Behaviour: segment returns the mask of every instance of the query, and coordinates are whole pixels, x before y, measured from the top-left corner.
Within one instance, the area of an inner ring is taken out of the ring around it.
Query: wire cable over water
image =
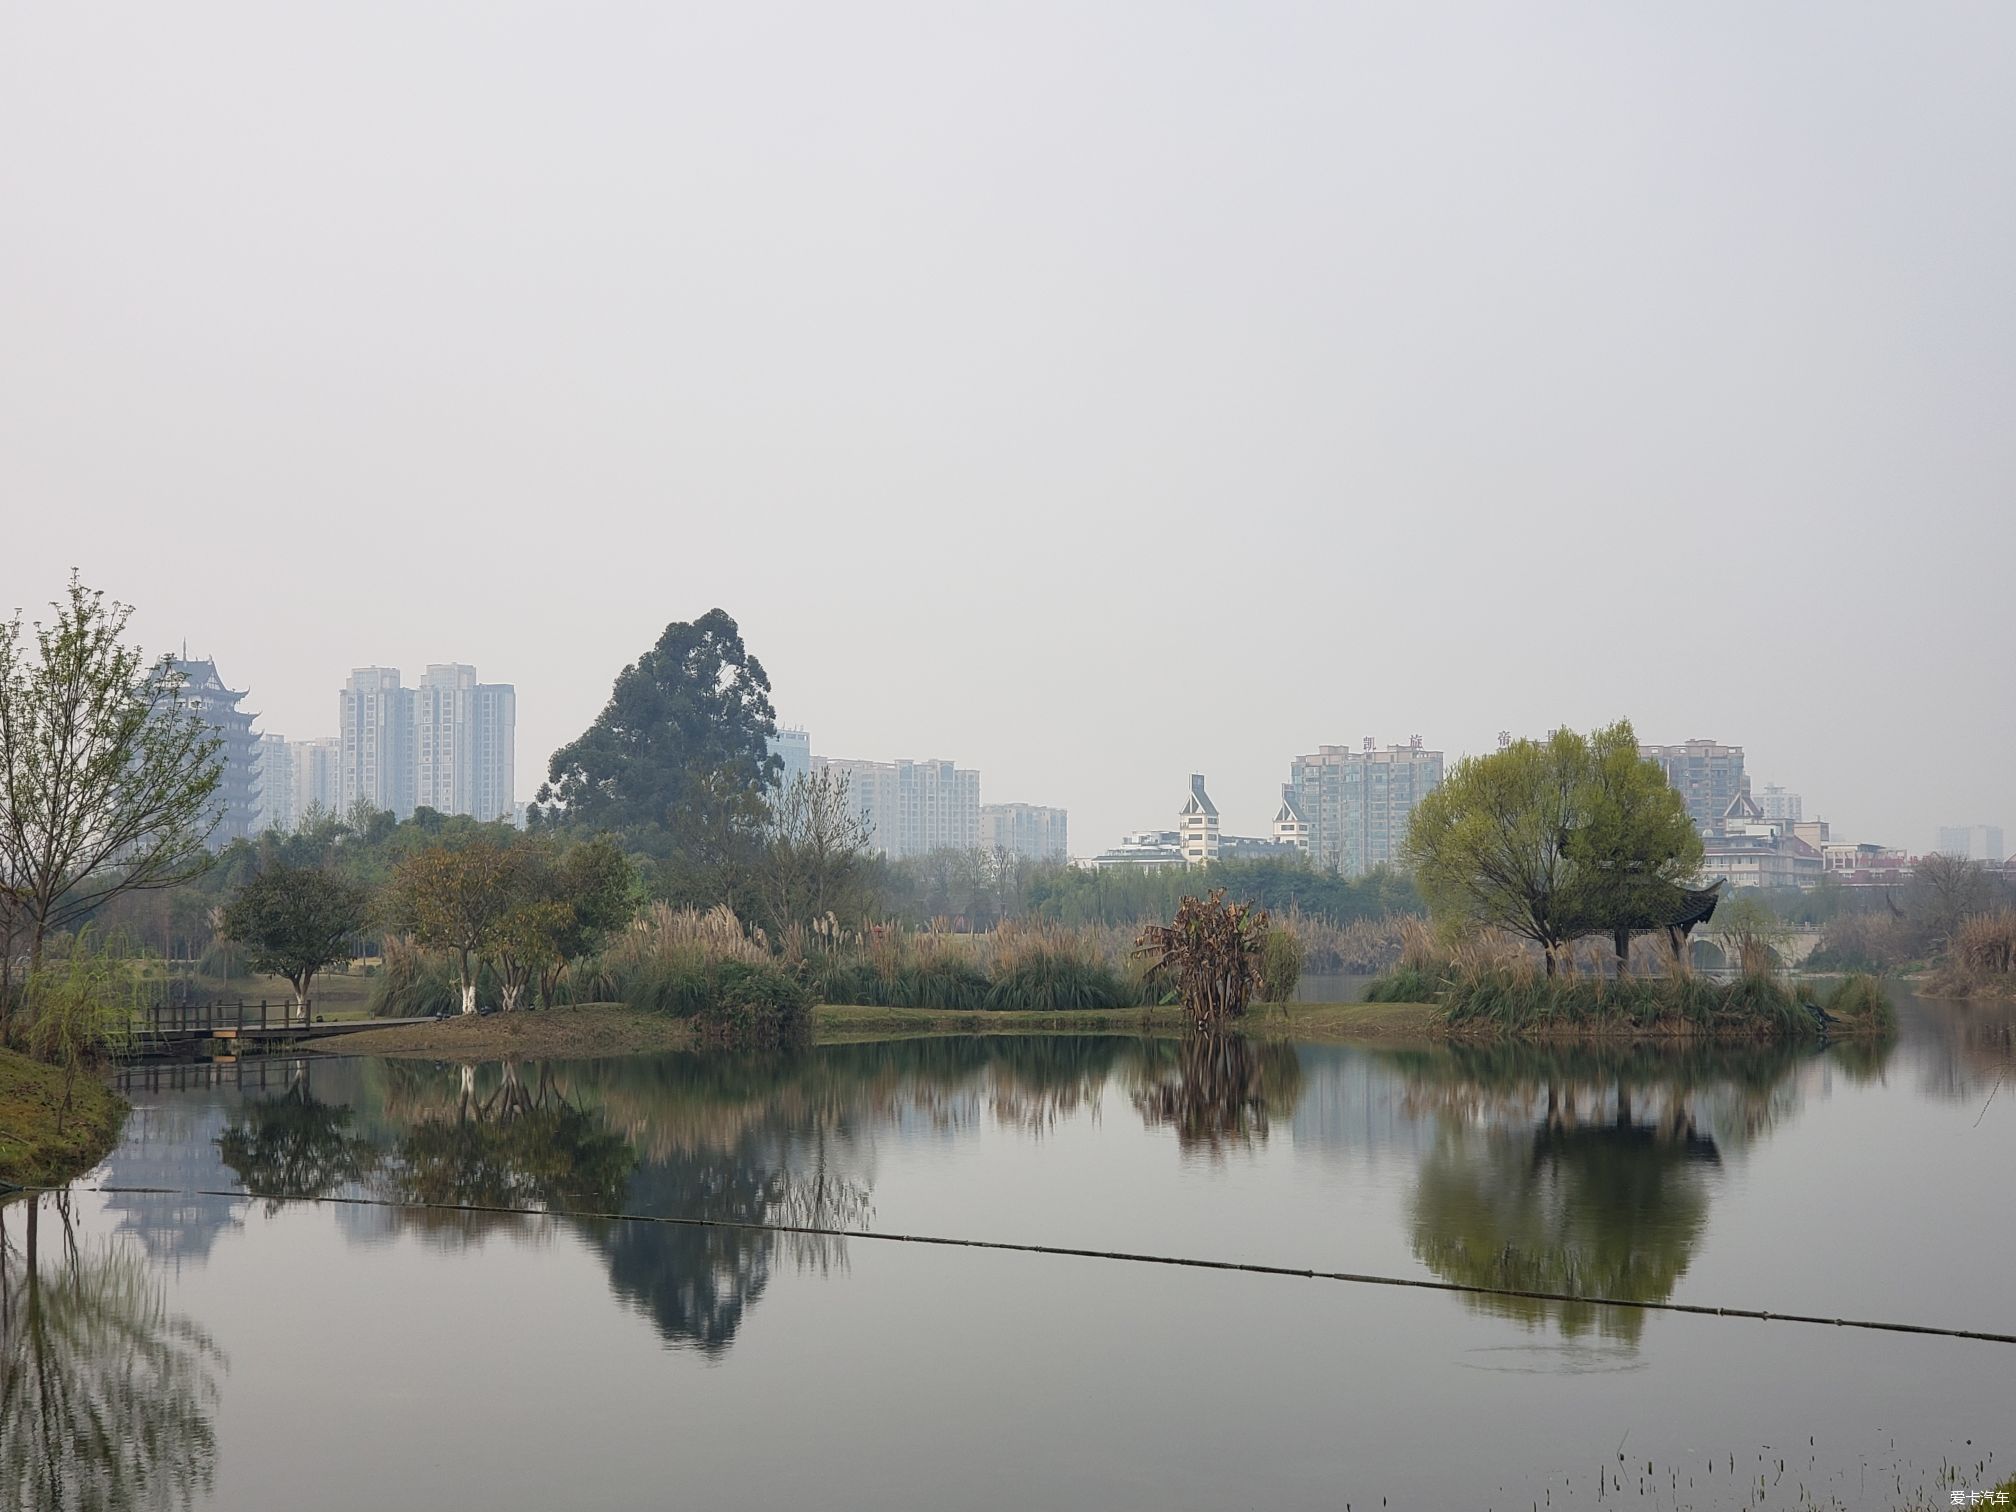
[[[1700,1304],[1622,1299],[1515,1288],[1499,1288],[1434,1279],[1008,1241],[842,1229],[709,1218],[475,1204],[400,1202],[371,1197],[279,1195],[239,1189],[192,1189],[124,1185],[81,1188],[107,1195],[153,1195],[466,1213],[516,1217],[739,1230],[784,1235],[1016,1253],[1505,1298],[1767,1322],[1785,1322],[2016,1345],[2016,1334],[1907,1323]],[[68,1189],[59,1187],[26,1187],[24,1192],[51,1193]]]

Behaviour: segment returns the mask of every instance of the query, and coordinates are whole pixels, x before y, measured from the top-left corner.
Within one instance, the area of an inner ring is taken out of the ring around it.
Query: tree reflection
[[[1301,1063],[1293,1047],[1277,1042],[1254,1043],[1237,1033],[1206,1031],[1186,1035],[1179,1041],[1145,1041],[1132,1092],[1133,1103],[1148,1128],[1172,1127],[1184,1153],[1202,1151],[1221,1158],[1229,1147],[1266,1141],[1273,1119],[1291,1116],[1303,1088]]]
[[[1639,1049],[1605,1052],[1522,1046],[1452,1054],[1409,1086],[1409,1099],[1443,1114],[1434,1147],[1422,1163],[1411,1215],[1413,1249],[1421,1260],[1446,1280],[1472,1286],[1646,1302],[1670,1300],[1704,1232],[1711,1177],[1723,1160],[1718,1138],[1703,1129],[1701,1107],[1712,1102],[1720,1123],[1745,1140],[1767,1127],[1797,1052],[1780,1059],[1754,1050],[1723,1060],[1712,1052],[1686,1051],[1665,1061]],[[1466,1299],[1473,1308],[1538,1324],[1550,1318],[1571,1339],[1591,1332],[1634,1345],[1643,1330],[1643,1312],[1579,1302],[1476,1294]]]
[[[9,1209],[0,1205],[0,1505],[51,1510],[188,1507],[212,1486],[216,1450],[211,1415],[217,1395],[213,1371],[223,1358],[201,1328],[167,1309],[164,1289],[141,1254],[123,1244],[81,1251],[74,1240],[64,1198],[26,1200],[14,1209],[22,1221],[21,1244],[8,1231]],[[46,1254],[44,1207],[61,1223],[56,1255]]]
[[[374,1189],[385,1200],[409,1206],[400,1223],[441,1237],[478,1235],[527,1211],[606,1213],[621,1209],[625,1184],[637,1160],[629,1142],[568,1098],[548,1067],[541,1067],[534,1087],[526,1087],[518,1064],[506,1062],[498,1088],[479,1098],[473,1067],[461,1067],[453,1112],[422,1118],[400,1131],[380,1165]]]
[[[668,1343],[690,1345],[715,1358],[724,1353],[768,1285],[779,1249],[800,1267],[826,1272],[844,1261],[843,1241],[817,1235],[776,1233],[776,1226],[836,1230],[864,1227],[870,1209],[866,1187],[828,1170],[794,1171],[789,1151],[754,1139],[727,1152],[697,1152],[642,1166],[630,1188],[631,1211],[712,1220],[708,1223],[624,1222],[598,1226],[590,1235],[608,1258],[612,1290],[645,1313]]]
[[[266,1197],[269,1214],[284,1200],[326,1197],[367,1177],[376,1164],[377,1152],[372,1143],[352,1130],[354,1111],[349,1105],[320,1101],[312,1095],[308,1064],[298,1065],[287,1089],[279,1095],[247,1101],[215,1140],[220,1158],[249,1193]]]

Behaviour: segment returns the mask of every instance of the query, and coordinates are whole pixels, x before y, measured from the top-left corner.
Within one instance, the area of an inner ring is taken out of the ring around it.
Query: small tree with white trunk
[[[511,847],[485,837],[456,847],[436,846],[404,858],[395,869],[387,894],[387,921],[423,947],[447,952],[456,963],[463,1014],[477,1012],[477,985],[483,959],[495,951],[509,919],[521,901],[517,860]]]

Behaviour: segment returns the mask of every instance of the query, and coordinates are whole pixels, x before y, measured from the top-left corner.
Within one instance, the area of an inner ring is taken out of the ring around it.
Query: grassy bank
[[[696,1039],[694,1021],[614,1003],[595,1003],[485,1016],[453,1016],[433,1023],[385,1028],[306,1042],[310,1049],[338,1054],[359,1054],[457,1059],[515,1056],[585,1058],[651,1053],[692,1047]]]
[[[95,1077],[80,1072],[75,1082],[69,1113],[60,1115],[64,1094],[62,1070],[11,1052],[0,1050],[0,1181],[12,1185],[57,1185],[72,1179],[95,1165],[113,1148],[129,1105]]]
[[[592,1057],[648,1053],[692,1047],[697,1041],[692,1021],[610,1002],[390,1028],[309,1042],[314,1049],[337,1054],[409,1055],[435,1058],[525,1056]],[[866,1005],[821,1005],[813,1010],[814,1043],[825,1044],[928,1035],[1175,1034],[1185,1027],[1181,1011],[1170,1007],[1065,1011],[948,1011]],[[1259,1007],[1239,1025],[1249,1037],[1308,1040],[1422,1041],[1437,1032],[1439,1012],[1425,1004],[1361,1003]]]
[[[1770,971],[1750,971],[1728,981],[1687,973],[1611,976],[1599,971],[1547,974],[1518,945],[1487,937],[1444,953],[1424,930],[1415,933],[1396,967],[1367,985],[1369,1001],[1432,1002],[1446,1033],[1456,1038],[1718,1038],[1734,1040],[1802,1040],[1822,1031],[1841,1036],[1879,1036],[1895,1032],[1895,1014],[1882,981],[1866,974],[1852,974],[1827,988],[1799,984]]]

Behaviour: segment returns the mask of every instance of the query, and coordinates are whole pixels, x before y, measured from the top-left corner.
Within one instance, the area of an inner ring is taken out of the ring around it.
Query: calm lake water
[[[1908,1002],[1902,1039],[1887,1051],[1406,1051],[1079,1037],[939,1040],[825,1048],[789,1061],[689,1057],[507,1067],[321,1058],[132,1073],[133,1114],[118,1152],[65,1198],[7,1206],[0,1505],[267,1508],[1193,1508],[1937,1506],[2016,1471],[2016,1345],[735,1227],[443,1210],[472,1205],[1000,1240],[2016,1333],[2010,1267],[2016,1128],[2009,1011]]]

